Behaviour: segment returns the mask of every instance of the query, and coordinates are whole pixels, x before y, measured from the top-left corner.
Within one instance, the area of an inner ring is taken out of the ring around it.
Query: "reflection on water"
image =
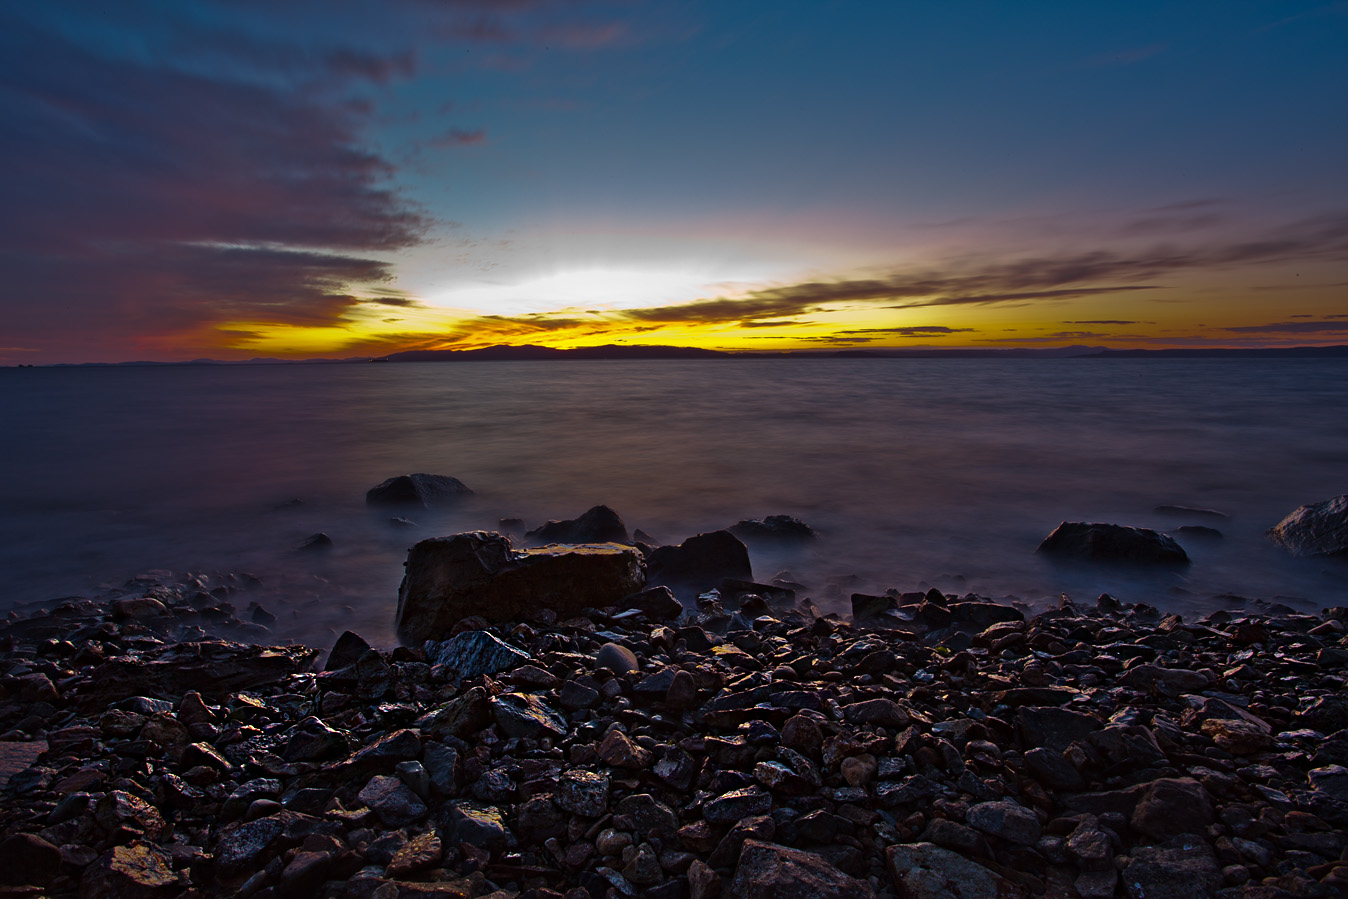
[[[263,602],[282,612],[279,633],[326,643],[328,629],[355,626],[372,639],[390,641],[394,597],[407,544],[425,536],[495,525],[505,515],[537,522],[577,515],[598,502],[617,508],[628,524],[669,542],[745,518],[784,513],[809,521],[823,536],[804,552],[754,552],[755,573],[765,578],[786,567],[819,598],[921,584],[1043,602],[1063,591],[1087,600],[1102,591],[1183,611],[1207,611],[1220,593],[1320,606],[1348,604],[1342,563],[1290,560],[1266,542],[1262,532],[1295,506],[1348,491],[1348,368],[1333,360],[864,360],[858,359],[48,369],[0,370],[0,392],[11,427],[0,454],[0,605],[90,591],[150,568],[254,571],[266,581]],[[1228,511],[1222,541],[1185,543],[1195,561],[1188,571],[1153,576],[1052,568],[1032,550],[1060,520],[1099,520],[1170,529],[1186,521],[1152,511],[1166,502]],[[363,505],[364,490],[391,475],[415,471],[455,475],[478,492],[458,509],[417,518],[416,530],[396,528]],[[328,554],[296,554],[293,548],[320,529],[337,543]]]

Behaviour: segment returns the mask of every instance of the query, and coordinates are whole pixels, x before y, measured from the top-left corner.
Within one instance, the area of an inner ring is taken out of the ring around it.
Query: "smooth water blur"
[[[1287,558],[1263,533],[1295,506],[1348,492],[1348,364],[1330,360],[1097,360],[734,359],[713,361],[456,363],[13,369],[0,371],[6,433],[0,460],[0,607],[96,591],[148,569],[254,572],[266,585],[254,597],[281,617],[276,634],[322,645],[348,626],[387,645],[406,548],[418,538],[470,529],[495,529],[501,516],[522,516],[530,527],[604,503],[663,543],[772,513],[797,515],[822,536],[804,551],[753,551],[755,575],[764,580],[787,568],[819,603],[841,608],[847,594],[926,585],[1042,604],[1064,592],[1086,601],[1103,591],[1191,614],[1239,604],[1222,593],[1308,608],[1348,604],[1348,564]],[[1185,572],[1150,574],[1056,567],[1033,553],[1039,541],[1062,520],[1104,521],[1169,529],[1184,523],[1216,525],[1226,536],[1219,542],[1182,541],[1195,561]],[[365,490],[392,475],[421,471],[460,477],[478,494],[453,511],[412,516],[418,528],[398,528],[363,503]],[[1158,515],[1158,503],[1214,508],[1232,515],[1221,522]],[[324,555],[294,550],[316,530],[331,534],[336,549]]]

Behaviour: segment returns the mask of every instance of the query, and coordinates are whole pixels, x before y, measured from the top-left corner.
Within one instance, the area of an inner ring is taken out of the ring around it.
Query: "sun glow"
[[[563,270],[519,281],[455,286],[441,291],[428,291],[423,299],[431,306],[476,309],[486,314],[513,315],[569,308],[597,309],[630,308],[686,302],[718,291],[724,281],[684,268],[651,269],[594,267]]]

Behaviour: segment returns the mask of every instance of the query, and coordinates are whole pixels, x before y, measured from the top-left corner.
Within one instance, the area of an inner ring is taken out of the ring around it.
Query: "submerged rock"
[[[367,505],[427,508],[449,504],[468,495],[472,495],[473,491],[456,478],[422,473],[391,477],[366,492]]]
[[[738,538],[748,541],[794,542],[811,540],[817,535],[812,527],[799,519],[788,515],[772,515],[759,520],[741,520],[727,529]]]
[[[1271,539],[1297,556],[1348,556],[1348,493],[1314,504],[1301,506],[1289,514],[1268,532]]]
[[[1150,529],[1102,523],[1062,522],[1038,547],[1038,552],[1052,556],[1097,562],[1173,565],[1187,565],[1190,560],[1183,548],[1170,537]]]
[[[590,509],[574,520],[549,521],[540,527],[526,532],[525,538],[540,543],[586,544],[611,542],[626,544],[631,542],[625,524],[616,512],[606,505],[599,505]]]
[[[507,536],[479,531],[420,541],[410,550],[398,600],[396,628],[399,639],[409,646],[442,637],[460,619],[478,615],[491,621],[516,620],[532,616],[542,609],[551,609],[564,616],[592,607],[612,605],[643,587],[645,571],[638,550],[613,543],[545,546],[537,549],[513,550]]]

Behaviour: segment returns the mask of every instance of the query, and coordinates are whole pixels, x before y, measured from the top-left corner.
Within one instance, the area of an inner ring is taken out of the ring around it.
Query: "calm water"
[[[406,546],[425,536],[495,526],[502,516],[521,516],[531,526],[606,502],[635,527],[669,543],[746,518],[785,513],[809,521],[823,536],[804,552],[754,553],[755,576],[764,579],[788,568],[818,601],[862,591],[929,585],[1039,603],[1065,592],[1087,601],[1102,591],[1192,614],[1234,605],[1224,592],[1308,608],[1348,604],[1348,564],[1288,559],[1262,533],[1295,506],[1348,492],[1348,364],[1334,361],[1234,360],[771,360],[46,369],[0,370],[5,439],[0,447],[0,608],[97,590],[148,569],[255,572],[266,582],[256,597],[281,617],[277,634],[324,645],[345,626],[387,645]],[[1060,520],[1106,521],[1170,529],[1186,521],[1152,512],[1159,503],[1227,511],[1222,542],[1183,541],[1195,562],[1186,572],[1147,576],[1055,569],[1032,551]],[[479,494],[454,512],[416,516],[418,529],[396,529],[362,503],[365,490],[389,476],[415,470],[457,476]],[[303,538],[322,529],[337,545],[321,559],[294,552]]]

